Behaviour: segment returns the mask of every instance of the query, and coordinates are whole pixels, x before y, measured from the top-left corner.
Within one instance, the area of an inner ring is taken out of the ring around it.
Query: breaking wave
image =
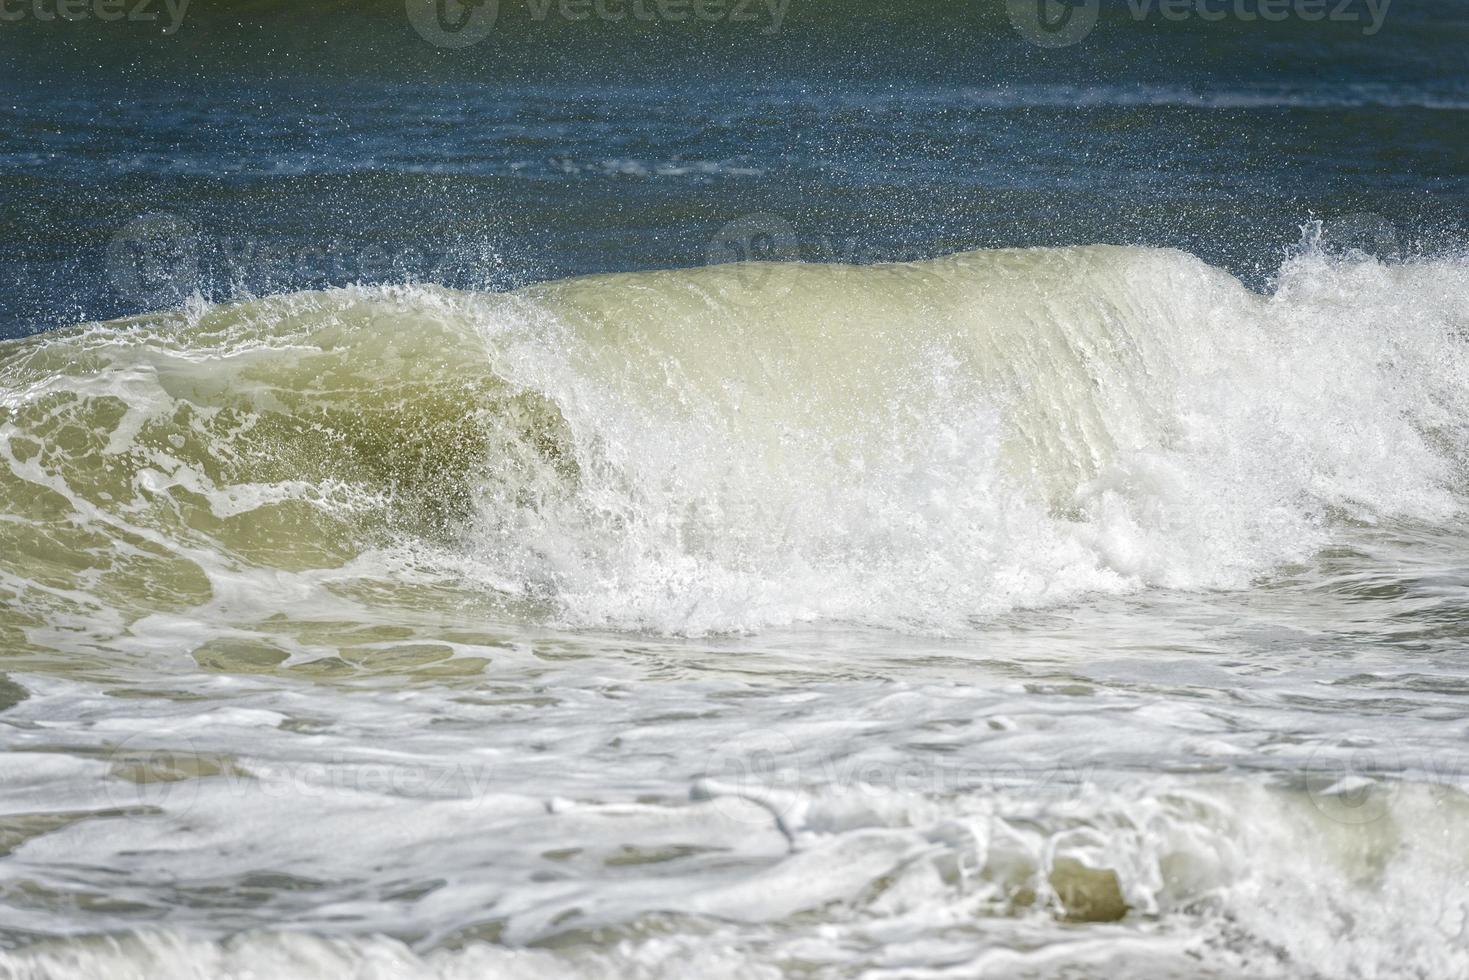
[[[573,279],[495,295],[426,287],[366,287],[188,308],[4,343],[0,355],[0,639],[67,616],[127,622],[156,611],[212,605],[216,615],[370,584],[380,598],[411,578],[539,622],[673,633],[740,631],[807,621],[853,622],[907,630],[948,631],[1007,610],[1143,588],[1236,588],[1329,546],[1338,527],[1366,522],[1457,523],[1463,511],[1469,429],[1469,263],[1455,257],[1398,262],[1304,252],[1284,263],[1268,296],[1181,251],[1101,246],[971,252],[924,262],[865,267],[754,263]]]

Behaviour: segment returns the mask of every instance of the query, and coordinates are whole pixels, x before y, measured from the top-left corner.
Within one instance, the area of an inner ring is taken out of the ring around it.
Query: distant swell
[[[1269,297],[1184,253],[1129,247],[978,251],[921,263],[864,267],[747,264],[569,280],[502,295],[403,287],[290,294],[237,305],[198,307],[0,344],[0,540],[0,636],[68,610],[96,623],[170,609],[248,610],[288,582],[299,595],[391,596],[408,585],[498,604],[505,614],[564,624],[676,633],[739,631],[820,619],[942,633],[1006,610],[1140,588],[1232,588],[1315,553],[1349,522],[1454,523],[1462,518],[1469,437],[1469,263],[1451,258],[1392,264],[1303,253],[1285,264]]]

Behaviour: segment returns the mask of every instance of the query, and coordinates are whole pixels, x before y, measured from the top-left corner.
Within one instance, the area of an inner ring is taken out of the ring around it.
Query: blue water
[[[1095,30],[1077,45],[1049,50],[1027,43],[996,4],[795,4],[775,36],[751,26],[536,22],[507,2],[494,36],[464,51],[436,49],[412,31],[397,4],[358,11],[266,5],[191,10],[177,35],[156,37],[137,24],[17,24],[0,32],[0,129],[0,222],[10,277],[0,300],[0,332],[12,335],[164,305],[196,290],[215,299],[353,282],[430,281],[497,288],[568,275],[703,264],[724,225],[752,213],[776,215],[795,235],[795,258],[866,263],[982,247],[1106,243],[1183,247],[1263,288],[1307,220],[1323,218],[1345,248],[1433,254],[1461,243],[1469,194],[1469,82],[1461,68],[1466,22],[1457,3],[1399,2],[1370,37],[1363,22],[1136,21],[1121,2],[1106,4]],[[108,244],[151,213],[175,216],[186,242],[150,246],[189,253],[146,290],[119,288],[105,257]]]

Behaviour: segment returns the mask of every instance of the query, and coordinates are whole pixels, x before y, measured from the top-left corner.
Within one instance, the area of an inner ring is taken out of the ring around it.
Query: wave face
[[[453,603],[484,599],[537,622],[675,633],[741,631],[805,621],[840,621],[919,631],[959,631],[975,619],[1106,590],[1233,588],[1320,551],[1344,525],[1394,521],[1441,524],[1462,514],[1469,443],[1469,262],[1453,258],[1395,263],[1306,253],[1286,261],[1267,297],[1185,253],[1128,247],[976,251],[920,263],[860,267],[755,263],[566,280],[497,295],[430,288],[359,288],[184,309],[0,345],[0,635],[20,648],[41,624],[112,623],[210,605],[216,616],[256,615],[292,602],[380,600],[399,589]]]

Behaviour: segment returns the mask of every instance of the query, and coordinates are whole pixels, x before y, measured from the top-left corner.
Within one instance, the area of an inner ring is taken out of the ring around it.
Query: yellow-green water
[[[1182,252],[1101,247],[966,253],[924,263],[868,267],[749,264],[569,280],[499,295],[407,286],[299,293],[93,324],[0,346],[0,944],[0,975],[903,975],[949,963],[958,975],[1335,976],[1451,976],[1466,969],[1465,626],[1466,297],[1463,261],[1294,258],[1266,296]]]

